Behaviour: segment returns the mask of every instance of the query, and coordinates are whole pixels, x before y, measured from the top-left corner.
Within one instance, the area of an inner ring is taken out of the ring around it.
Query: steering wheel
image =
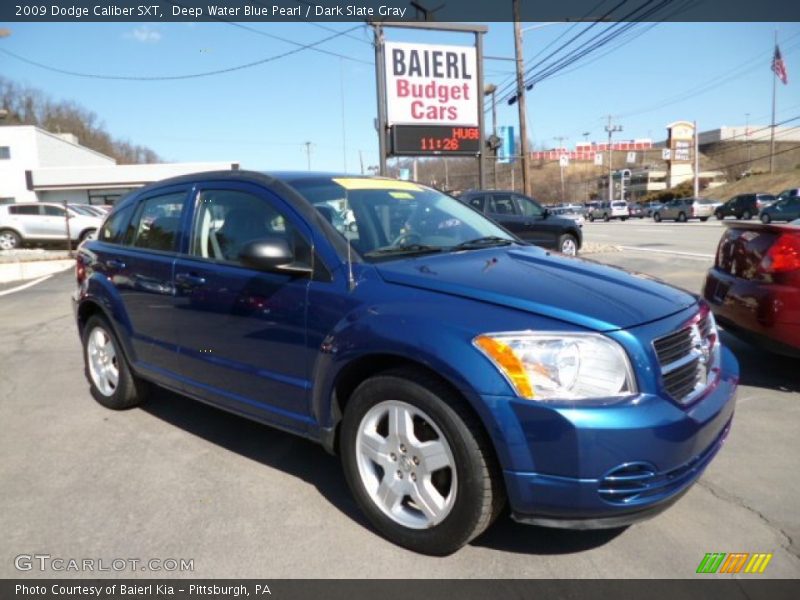
[[[415,232],[408,231],[400,234],[391,244],[391,246],[402,246],[417,243],[421,240],[421,235]]]

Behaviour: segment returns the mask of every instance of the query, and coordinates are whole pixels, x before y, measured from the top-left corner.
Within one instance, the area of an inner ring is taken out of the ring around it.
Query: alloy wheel
[[[457,472],[453,452],[442,431],[428,414],[413,405],[395,400],[382,401],[370,409],[359,424],[355,447],[359,476],[370,500],[387,516],[400,525],[413,529],[426,529],[438,525],[451,513],[455,502],[457,487]]]
[[[93,382],[99,391],[105,396],[112,396],[115,392],[119,383],[119,366],[114,342],[108,332],[101,327],[95,327],[88,337],[87,348],[89,372]]]

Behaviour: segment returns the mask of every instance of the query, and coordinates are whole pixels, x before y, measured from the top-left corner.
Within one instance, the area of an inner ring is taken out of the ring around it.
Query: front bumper
[[[731,426],[738,378],[738,365],[730,352],[723,348],[720,379],[701,400],[686,408],[665,399],[647,393],[621,405],[553,408],[529,401],[512,401],[510,407],[518,426],[507,433],[513,462],[532,465],[532,469],[505,469],[504,477],[513,516],[518,521],[540,525],[581,529],[619,527],[654,516],[676,501],[700,476],[722,446]]]

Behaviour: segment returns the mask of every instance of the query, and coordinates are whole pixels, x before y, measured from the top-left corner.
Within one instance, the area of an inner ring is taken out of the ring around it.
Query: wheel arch
[[[322,430],[321,442],[328,451],[334,454],[339,454],[339,433],[342,417],[352,394],[361,383],[379,374],[400,369],[414,371],[436,380],[453,394],[462,399],[464,405],[480,425],[481,433],[488,441],[494,460],[500,465],[504,464],[498,451],[498,446],[483,415],[476,407],[477,394],[458,384],[430,365],[403,355],[388,353],[374,353],[357,357],[345,364],[337,373],[329,393],[331,425]]]

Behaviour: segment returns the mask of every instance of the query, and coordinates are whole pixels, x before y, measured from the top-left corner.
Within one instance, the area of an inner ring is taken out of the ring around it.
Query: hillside
[[[777,194],[783,190],[792,187],[800,187],[800,170],[770,174],[761,174],[748,177],[702,192],[700,196],[724,200],[738,194],[753,192]]]

